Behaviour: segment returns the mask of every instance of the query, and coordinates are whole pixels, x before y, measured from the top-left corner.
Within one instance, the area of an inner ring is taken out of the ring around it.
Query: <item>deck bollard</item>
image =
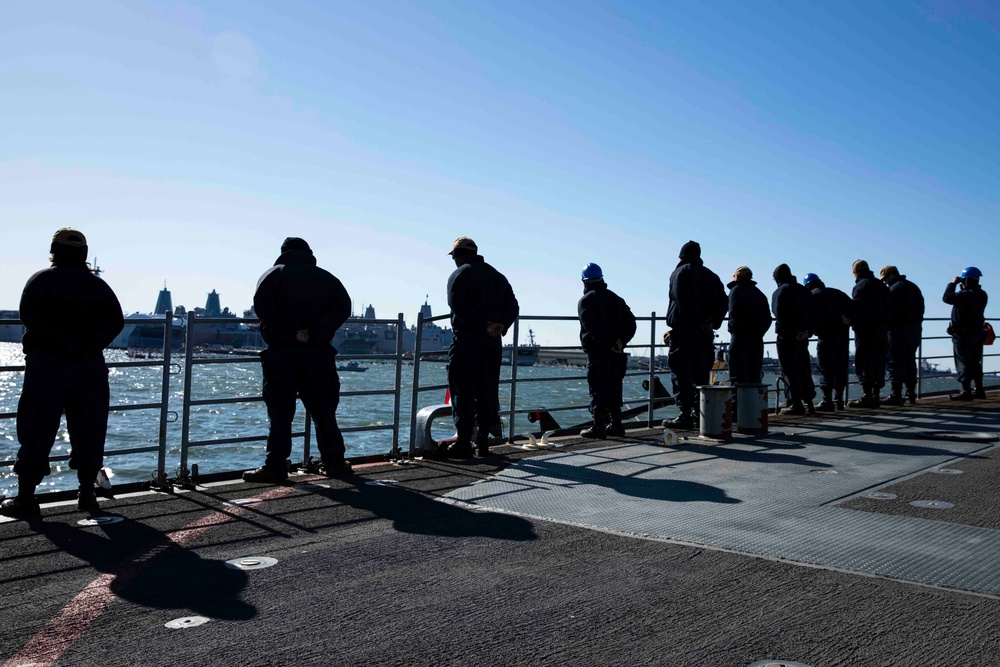
[[[732,434],[732,420],[733,390],[732,386],[707,385],[697,387],[700,391],[699,412],[699,429],[701,437],[723,441],[728,440]]]
[[[736,384],[737,430],[740,434],[761,435],[768,433],[768,384],[753,384]]]

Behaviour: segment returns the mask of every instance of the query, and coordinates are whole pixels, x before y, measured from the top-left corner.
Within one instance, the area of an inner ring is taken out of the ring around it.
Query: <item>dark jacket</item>
[[[261,322],[261,336],[269,346],[296,348],[314,347],[330,344],[337,330],[351,315],[351,300],[342,283],[329,272],[317,266],[315,257],[309,252],[294,250],[283,253],[259,279],[254,297],[254,309]],[[298,342],[296,335],[299,330],[308,330],[310,335],[307,343]]]
[[[54,266],[35,273],[27,282],[23,290],[19,307],[19,316],[26,329],[22,342],[24,354],[40,350],[45,350],[62,359],[78,361],[94,355],[100,355],[123,329],[124,319],[120,303],[111,288],[84,264]]]
[[[728,331],[736,337],[762,338],[770,328],[772,321],[767,298],[756,285],[754,280],[738,280],[730,282],[727,286],[730,290],[728,302]]]
[[[944,291],[943,302],[952,305],[950,332],[957,335],[973,333],[982,330],[985,319],[984,315],[988,300],[988,294],[977,284],[956,292],[956,283],[949,283]]]
[[[669,301],[665,324],[672,328],[688,326],[706,329],[718,329],[724,320],[728,307],[728,300],[723,284],[717,275],[705,266],[699,257],[680,261],[669,279]]]
[[[810,290],[813,296],[813,304],[815,311],[815,328],[813,332],[818,338],[824,340],[833,339],[846,332],[848,325],[844,324],[843,317],[851,319],[853,314],[853,302],[851,298],[839,289],[827,287],[821,280],[816,280],[810,283]]]
[[[815,325],[815,314],[813,306],[811,293],[792,277],[790,281],[779,284],[772,296],[771,306],[775,319],[775,329],[779,338],[793,338],[802,332],[812,332]]]
[[[869,270],[856,278],[856,282],[852,291],[853,311],[851,326],[857,334],[877,334],[887,330],[890,309],[889,288]]]
[[[458,267],[449,277],[447,286],[448,294],[448,303],[451,310],[451,322],[455,335],[472,335],[487,336],[486,329],[489,322],[502,323],[504,334],[516,319],[519,313],[519,306],[511,287],[505,276],[484,261],[483,257],[474,254],[465,264]]]
[[[924,299],[918,286],[907,280],[905,276],[900,276],[889,288],[889,295],[890,310],[888,322],[889,329],[893,330],[914,327],[922,324],[925,309]]]
[[[585,286],[585,292],[578,303],[578,314],[580,322],[580,339],[584,351],[609,350],[619,341],[626,345],[634,336],[636,331],[636,319],[626,302],[618,295],[609,289],[605,283],[601,282]]]

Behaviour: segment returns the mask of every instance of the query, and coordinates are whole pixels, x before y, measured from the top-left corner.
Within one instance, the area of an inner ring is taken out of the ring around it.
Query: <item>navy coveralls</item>
[[[729,369],[730,380],[734,385],[745,383],[756,384],[761,382],[764,345],[763,338],[770,327],[772,321],[767,298],[756,286],[756,282],[752,280],[735,280],[726,285],[729,289],[728,329],[731,335],[729,350]]]
[[[949,283],[944,292],[943,302],[952,305],[950,331],[953,342],[953,349],[958,379],[964,390],[968,391],[974,383],[977,388],[983,388],[983,327],[985,320],[985,310],[988,300],[988,295],[978,284],[972,285],[967,289],[956,291],[956,283]]]
[[[602,281],[584,285],[585,293],[578,303],[578,315],[581,327],[580,334],[581,346],[588,356],[587,375],[589,391],[591,397],[590,412],[595,415],[595,424],[602,415],[610,416],[613,424],[620,422],[621,408],[623,401],[623,379],[626,373],[627,359],[625,353],[612,349],[618,340],[625,346],[634,337],[636,330],[636,320],[626,302]]]

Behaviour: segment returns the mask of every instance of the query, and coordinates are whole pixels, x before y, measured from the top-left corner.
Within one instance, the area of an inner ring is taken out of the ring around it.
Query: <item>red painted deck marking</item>
[[[193,522],[123,560],[116,573],[101,574],[68,603],[16,654],[3,663],[2,667],[51,667],[62,655],[97,619],[116,597],[110,587],[113,582],[126,583],[140,573],[142,569],[176,547],[180,547],[215,526],[227,523],[247,512],[252,506],[232,506],[223,511],[217,511]],[[275,499],[296,490],[291,485],[273,488],[255,496],[264,501]]]

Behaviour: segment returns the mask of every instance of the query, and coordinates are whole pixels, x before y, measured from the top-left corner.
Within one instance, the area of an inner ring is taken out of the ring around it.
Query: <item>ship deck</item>
[[[178,494],[142,493],[118,497],[103,508],[120,522],[85,526],[73,503],[44,506],[41,521],[0,523],[2,602],[0,657],[6,665],[541,665],[697,665],[924,666],[1000,663],[1000,448],[1000,394],[965,405],[933,398],[911,407],[772,420],[770,434],[717,444],[688,433],[674,448],[662,446],[662,429],[637,429],[603,442],[561,438],[558,449],[530,451],[504,446],[486,459],[366,465],[344,480],[301,475],[278,487],[223,481]]]

